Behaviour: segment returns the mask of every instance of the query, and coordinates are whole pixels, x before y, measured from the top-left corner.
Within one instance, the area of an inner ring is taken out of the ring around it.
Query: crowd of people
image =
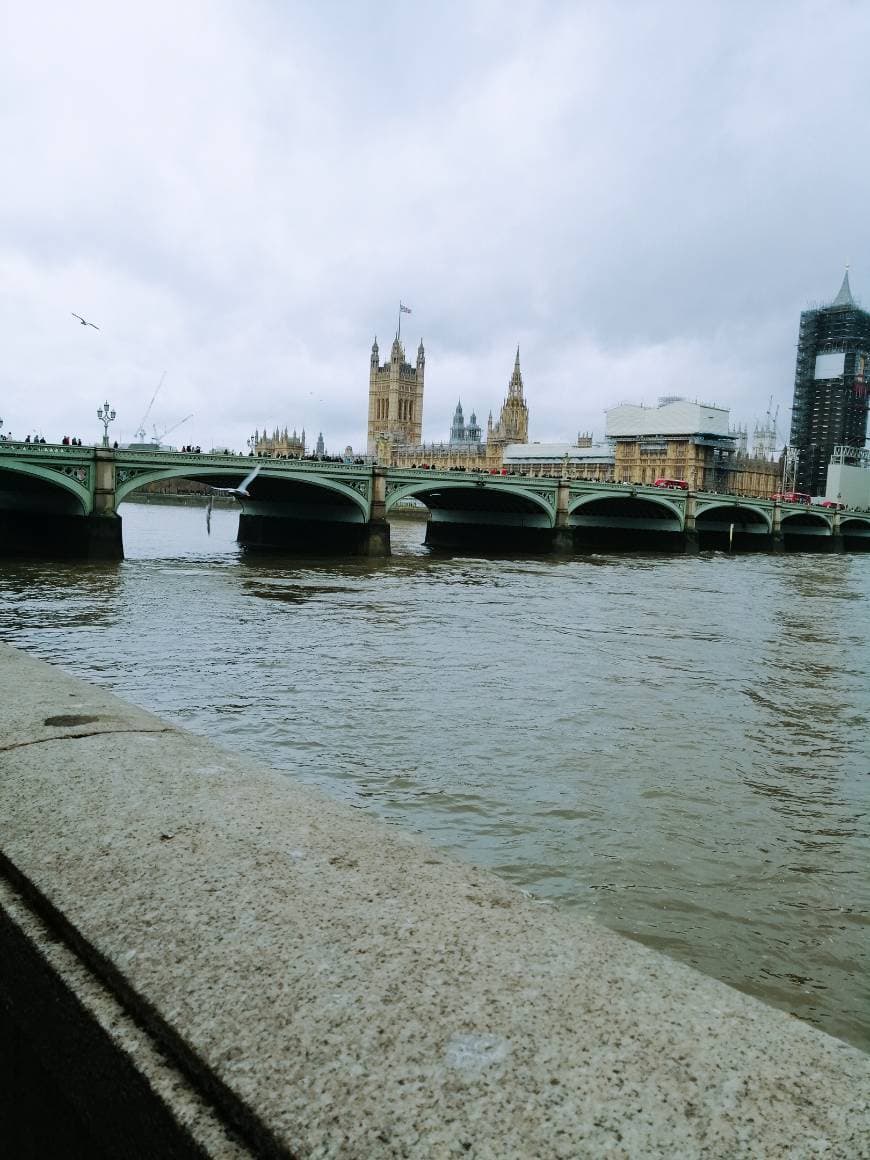
[[[350,456],[319,454],[313,453],[305,455],[296,455],[286,453],[260,450],[256,452],[252,449],[249,453],[249,457],[255,456],[259,458],[306,462],[339,463],[357,465],[364,465],[372,461],[368,458],[361,456],[352,457]]]
[[[10,431],[4,434],[0,433],[0,442],[18,442],[25,446],[32,445],[45,445],[47,441],[44,436],[35,434],[33,435],[29,434],[22,440],[18,440]],[[60,441],[60,445],[65,446],[83,446],[82,441],[79,437],[72,437],[65,434]],[[115,446],[117,449],[117,442]]]

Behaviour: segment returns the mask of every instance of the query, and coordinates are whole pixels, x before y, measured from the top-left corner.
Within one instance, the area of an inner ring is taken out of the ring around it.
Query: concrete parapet
[[[808,1026],[595,924],[534,901],[499,880],[265,768],[219,749],[7,646],[0,645],[0,868],[4,874],[0,931],[0,1031],[12,1027],[26,1065],[6,1075],[19,1119],[46,1117],[61,1100],[83,1143],[73,1156],[195,1155],[371,1158],[410,1157],[860,1157],[870,1136],[870,1058]],[[109,1078],[117,1089],[112,1106],[99,1106]],[[145,1122],[158,1145],[136,1144]],[[93,1082],[72,1081],[92,1060]]]

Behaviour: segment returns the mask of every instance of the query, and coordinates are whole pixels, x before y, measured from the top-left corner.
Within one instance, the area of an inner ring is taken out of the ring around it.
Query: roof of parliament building
[[[680,398],[667,398],[654,407],[629,404],[622,404],[606,410],[606,437],[611,438],[647,436],[702,435],[729,436],[729,410]]]

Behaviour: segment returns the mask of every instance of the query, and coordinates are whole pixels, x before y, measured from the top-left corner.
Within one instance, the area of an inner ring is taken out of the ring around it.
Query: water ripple
[[[730,556],[495,560],[429,555],[414,521],[393,525],[394,557],[388,561],[289,561],[240,553],[231,511],[215,512],[209,539],[199,510],[128,505],[122,510],[128,559],[119,565],[7,565],[0,576],[0,632],[4,638],[190,728],[429,838],[459,856],[488,866],[538,897],[570,906],[857,1043],[870,1047],[870,1005],[866,996],[870,793],[869,556]]]

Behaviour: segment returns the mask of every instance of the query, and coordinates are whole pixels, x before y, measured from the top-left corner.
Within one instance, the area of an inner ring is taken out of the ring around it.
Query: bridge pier
[[[123,559],[122,520],[117,514],[83,516],[65,513],[40,512],[37,519],[31,511],[0,510],[0,557],[32,557],[58,559],[77,559],[93,561],[117,561]]]
[[[574,553],[575,547],[574,534],[569,522],[570,492],[570,485],[568,479],[560,479],[557,485],[556,494],[556,503],[555,524],[552,535],[552,552],[561,555]]]
[[[366,526],[366,533],[360,554],[373,558],[390,556],[391,552],[390,541],[390,526],[386,516],[386,486],[387,468],[377,465],[372,467],[372,496],[368,522]]]
[[[365,525],[366,533],[361,542],[359,554],[365,556],[373,558],[386,557],[391,554],[390,535],[390,523],[385,519],[380,520],[371,520]]]
[[[450,551],[519,554],[549,554],[554,551],[554,530],[549,528],[506,523],[492,523],[439,518],[436,511],[427,523],[424,543],[429,547]],[[568,551],[574,550],[572,541]],[[569,535],[571,529],[564,529]]]
[[[575,545],[573,531],[570,527],[558,527],[553,528],[551,549],[554,554],[561,555],[566,555],[573,554],[575,550]]]
[[[267,516],[242,512],[239,518],[237,541],[244,548],[255,551],[290,553],[294,555],[329,556],[386,556],[390,554],[390,530],[386,520],[361,523],[300,519],[278,516]]]
[[[114,450],[106,448],[95,448],[94,487],[94,514],[98,516],[112,516],[116,514],[116,483],[115,454]]]
[[[120,560],[124,559],[122,532],[122,518],[116,513],[102,515],[93,515],[86,517],[81,521],[84,525],[83,545],[85,557],[90,560]]]

